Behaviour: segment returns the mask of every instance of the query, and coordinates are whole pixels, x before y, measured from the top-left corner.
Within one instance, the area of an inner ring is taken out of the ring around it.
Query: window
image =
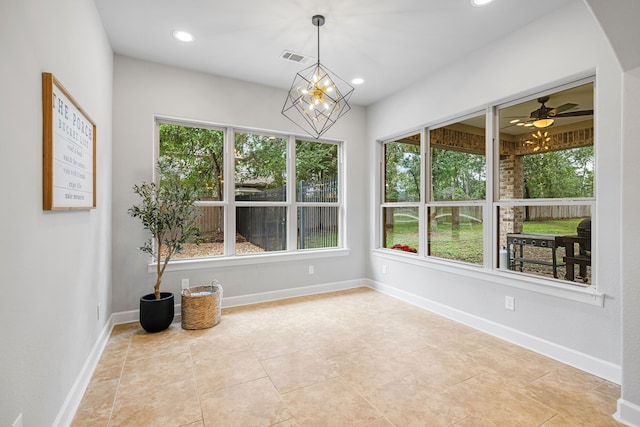
[[[239,129],[211,127],[159,120],[159,157],[170,157],[180,163],[183,169],[185,185],[192,185],[197,189],[199,198],[197,205],[202,214],[199,220],[201,235],[200,241],[187,244],[178,258],[199,258],[337,248],[342,246],[342,208],[340,176],[341,143],[296,140],[293,136],[266,134]]]
[[[583,284],[591,284],[591,218],[594,205],[594,158],[593,83],[589,82],[498,109],[500,129],[498,171],[495,175],[500,185],[495,206],[499,225],[498,240],[502,255],[497,263],[503,268],[532,275],[562,279]]]
[[[486,116],[482,114],[456,123],[429,130],[429,144],[431,179],[428,189],[429,197],[427,204],[427,240],[428,246],[427,255],[435,257],[481,265],[483,264],[483,207],[486,195],[486,142],[485,128]]]
[[[417,253],[419,249],[419,234],[421,187],[421,154],[420,133],[408,137],[385,143],[384,148],[384,200],[381,207],[383,222],[383,247],[400,250],[409,253]]]
[[[284,251],[287,247],[287,204],[286,184],[287,176],[286,153],[287,139],[274,136],[237,132],[235,136],[234,158],[235,162],[235,245],[235,254],[242,254],[278,251]]]
[[[185,185],[193,185],[197,189],[199,201],[197,205],[201,211],[201,216],[199,220],[202,242],[198,246],[193,242],[187,244],[181,253],[177,254],[175,258],[190,258],[216,256],[224,256],[224,232],[225,202],[224,180],[225,164],[223,155],[225,134],[223,130],[210,128],[186,126],[176,124],[160,123],[159,130],[160,157],[171,158],[182,166]]]
[[[297,244],[297,249],[313,249],[339,246],[339,216],[340,212],[338,171],[339,167],[338,156],[338,146],[334,144],[323,143],[311,141],[296,140],[296,194],[298,227]]]
[[[465,117],[455,122],[425,129],[423,142],[419,134],[383,143],[383,192],[381,204],[381,248],[398,249],[425,257],[465,263],[485,268],[498,268],[518,274],[542,277],[578,285],[592,285],[591,217],[595,206],[594,182],[595,168],[594,157],[593,78],[572,85],[487,109],[486,113]],[[495,123],[488,133],[486,123]],[[425,165],[420,165],[421,157],[427,160]]]

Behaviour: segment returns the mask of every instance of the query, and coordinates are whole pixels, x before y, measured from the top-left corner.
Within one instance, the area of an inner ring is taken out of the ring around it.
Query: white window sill
[[[476,266],[460,263],[451,262],[435,259],[429,259],[396,251],[380,249],[376,249],[372,251],[375,256],[409,264],[425,267],[499,284],[538,293],[592,305],[604,307],[605,294],[597,291],[593,285],[588,287],[579,285],[564,284],[554,280],[535,277],[512,271],[486,269],[480,266]]]
[[[334,249],[314,250],[310,250],[291,252],[263,253],[256,255],[239,255],[231,257],[214,257],[202,258],[180,259],[174,259],[169,262],[165,271],[180,271],[212,268],[232,266],[251,265],[279,262],[335,257],[348,256],[351,250],[342,248],[338,249]],[[153,262],[148,265],[148,273],[155,273],[157,263]]]

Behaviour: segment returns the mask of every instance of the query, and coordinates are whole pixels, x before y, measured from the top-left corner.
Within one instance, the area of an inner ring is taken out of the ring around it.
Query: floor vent
[[[287,50],[288,51],[284,51],[281,55],[281,59],[290,61],[302,64],[307,64],[310,60],[311,62],[312,58],[292,52]]]

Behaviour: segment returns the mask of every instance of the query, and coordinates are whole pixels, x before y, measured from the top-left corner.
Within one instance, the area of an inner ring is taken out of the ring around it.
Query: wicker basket
[[[218,324],[221,319],[221,310],[222,286],[214,281],[211,285],[194,287],[182,290],[181,313],[181,323],[183,329],[193,330],[210,328]]]

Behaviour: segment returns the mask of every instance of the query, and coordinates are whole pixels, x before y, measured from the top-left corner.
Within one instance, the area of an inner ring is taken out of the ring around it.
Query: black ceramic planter
[[[151,293],[140,298],[140,323],[144,330],[148,332],[159,332],[168,328],[173,321],[174,317],[174,297],[173,293],[167,292],[160,292],[161,299],[155,300],[155,294]]]

